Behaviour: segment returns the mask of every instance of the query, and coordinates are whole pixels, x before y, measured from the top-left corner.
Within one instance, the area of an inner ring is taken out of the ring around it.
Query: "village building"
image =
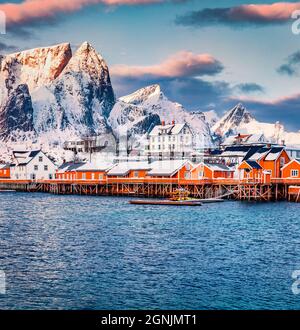
[[[298,160],[294,159],[281,168],[282,178],[285,179],[300,179],[300,163]]]
[[[239,176],[239,180],[248,180],[260,182],[263,180],[263,174],[264,170],[258,162],[254,160],[245,160],[239,165],[238,169],[240,174]]]
[[[251,146],[264,146],[270,143],[266,138],[263,133],[261,134],[240,134],[234,135],[227,137],[221,145],[223,147],[236,145]]]
[[[178,181],[183,180],[190,180],[191,178],[191,171],[193,167],[193,164],[188,160],[164,160],[160,161],[154,161],[151,165],[151,169],[148,173],[148,177],[153,180],[166,178],[164,179],[172,179],[173,181],[178,180]]]
[[[149,143],[146,147],[145,153],[149,159],[153,160],[157,159],[161,160],[166,159],[179,159],[188,158],[194,152],[193,147],[193,134],[190,126],[186,123],[180,124],[176,124],[173,120],[172,124],[167,125],[162,121],[162,125],[158,125],[153,128],[149,135]]]
[[[221,164],[200,163],[191,170],[191,179],[194,180],[215,179],[220,179],[218,178],[227,179],[232,179],[234,176],[235,168],[231,168],[225,165]]]
[[[11,176],[11,180],[46,180],[54,178],[57,167],[51,159],[41,150],[36,150],[32,151],[13,151],[13,160],[10,168]]]
[[[130,162],[123,162],[116,164],[113,168],[109,170],[107,174],[109,179],[114,179],[127,178],[133,180],[144,178],[146,177],[148,172],[151,168],[151,166],[148,162],[144,161],[132,161]]]
[[[8,164],[0,164],[0,179],[10,179],[10,165]]]
[[[281,178],[281,170],[286,164],[290,162],[290,158],[286,151],[284,147],[272,147],[266,155],[260,160],[259,161],[260,166],[266,171],[270,173],[272,179],[273,178]]]
[[[63,180],[69,180],[73,181],[78,180],[90,180],[105,181],[107,177],[107,172],[115,165],[111,163],[96,163],[98,164],[90,163],[79,162],[77,163],[65,163],[60,166],[56,173],[56,179]]]

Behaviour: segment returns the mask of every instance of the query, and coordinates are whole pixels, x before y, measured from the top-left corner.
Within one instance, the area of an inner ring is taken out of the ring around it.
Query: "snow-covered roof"
[[[10,167],[10,165],[8,164],[0,164],[0,170],[5,169],[9,169]]]
[[[138,162],[123,162],[116,165],[110,170],[109,169],[108,175],[111,176],[122,176],[126,175],[132,170],[149,170],[151,169],[151,165],[147,162],[142,161],[140,162],[136,161]]]
[[[262,168],[256,161],[252,160],[246,160],[248,161],[244,161],[253,169],[262,169]]]
[[[40,150],[35,150],[31,151],[13,151],[14,163],[17,165],[22,165],[20,166],[26,165],[37,155],[42,151]]]
[[[221,156],[224,157],[245,157],[249,151],[250,149],[250,147],[244,146],[231,146],[233,147],[228,147],[222,152]]]
[[[109,163],[84,163],[75,170],[78,171],[107,171],[111,169],[115,166],[115,164]]]
[[[214,171],[221,171],[230,172],[234,172],[235,170],[223,164],[203,164],[207,166]]]
[[[163,125],[156,125],[150,133],[149,135],[152,136],[157,136],[163,134],[176,135],[180,133],[181,131],[186,125],[184,122],[183,124],[179,124]]]
[[[189,168],[192,168],[192,164],[187,160],[164,160],[162,161],[156,161],[152,163],[151,164],[151,169],[148,174],[151,176],[171,176],[173,175],[185,165],[189,165]]]
[[[284,148],[282,147],[273,147],[267,155],[265,159],[267,161],[273,161],[277,159],[280,155]]]
[[[263,158],[270,150],[270,148],[263,148],[265,147],[258,149],[255,153],[248,158],[250,160],[257,161]]]

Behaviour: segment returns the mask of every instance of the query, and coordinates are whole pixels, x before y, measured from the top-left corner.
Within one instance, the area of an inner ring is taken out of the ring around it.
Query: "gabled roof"
[[[66,162],[62,164],[58,169],[59,172],[65,172],[74,171],[81,166],[85,164],[86,163],[80,162],[76,163],[72,162]]]
[[[253,169],[262,169],[262,168],[256,161],[252,160],[246,160],[245,162]]]
[[[16,164],[14,165],[19,166],[24,166],[31,162],[32,158],[33,159],[41,152],[44,154],[41,150],[26,151],[22,150],[24,151],[13,151],[13,156]]]
[[[285,164],[281,169],[282,170],[286,167],[290,165],[290,164],[294,162],[298,163],[299,167],[300,165],[300,161],[296,159],[292,159],[289,163]]]
[[[9,169],[10,167],[10,165],[8,164],[0,164],[0,169]]]
[[[168,177],[172,176],[178,172],[182,167],[188,164],[192,169],[192,164],[190,161],[186,160],[164,160],[162,161],[156,161],[152,163],[151,164],[151,169],[148,173],[148,175],[153,176],[168,176]]]
[[[163,125],[159,125],[155,126],[151,132],[150,132],[149,136],[156,136],[161,135],[164,130],[166,132],[163,134],[175,135],[180,133],[183,128],[188,124],[184,123],[183,124],[179,124]]]
[[[110,163],[100,163],[96,164],[92,163],[84,163],[75,170],[78,171],[103,171],[105,172],[111,169],[117,165]]]
[[[116,164],[112,169],[110,169],[107,175],[110,176],[124,176],[128,174],[131,170],[150,170],[151,168],[150,164],[147,162],[141,162],[135,161],[137,162],[124,162]]]
[[[216,171],[232,172],[236,171],[235,170],[223,164],[217,164],[205,163],[201,163],[197,165],[196,165],[193,170],[197,168],[197,167],[202,165],[205,166],[209,167],[213,172]]]
[[[272,161],[277,160],[281,153],[284,149],[284,147],[273,147],[269,152],[265,158],[266,161]]]
[[[249,151],[251,147],[247,146],[229,146],[231,147],[226,147],[224,151],[222,152],[221,156],[224,157],[245,157]]]
[[[263,158],[271,149],[272,148],[263,147],[259,147],[256,149],[250,150],[247,155],[246,154],[245,160],[253,160],[257,161]]]

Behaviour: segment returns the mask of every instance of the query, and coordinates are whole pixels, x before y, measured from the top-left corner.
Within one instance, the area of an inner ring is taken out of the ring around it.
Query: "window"
[[[298,177],[299,175],[299,171],[297,170],[291,170],[291,177]]]
[[[204,176],[204,171],[202,170],[200,171],[199,172],[198,177],[201,178],[205,177]]]
[[[48,171],[48,165],[44,165],[44,170],[47,171]]]
[[[38,171],[38,165],[34,165],[34,170],[37,171]]]
[[[85,180],[86,180],[86,173],[82,173],[82,179]]]
[[[184,176],[186,180],[190,179],[191,176],[190,171],[185,171],[185,172]]]
[[[286,158],[282,157],[280,159],[280,167],[283,167],[285,164],[285,159]]]
[[[51,181],[53,177],[52,174],[49,174],[49,178]]]
[[[39,156],[39,162],[43,162],[43,157],[41,156]]]
[[[138,171],[134,171],[134,176],[135,178],[139,176],[139,175]]]
[[[99,180],[103,180],[103,174],[99,174]]]

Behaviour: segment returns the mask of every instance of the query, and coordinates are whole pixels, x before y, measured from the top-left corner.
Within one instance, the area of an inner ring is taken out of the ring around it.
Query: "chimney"
[[[165,126],[165,121],[163,121],[161,122],[162,126]]]
[[[172,125],[175,125],[175,120],[172,120]]]
[[[281,140],[281,145],[284,146],[285,146],[285,140]]]

